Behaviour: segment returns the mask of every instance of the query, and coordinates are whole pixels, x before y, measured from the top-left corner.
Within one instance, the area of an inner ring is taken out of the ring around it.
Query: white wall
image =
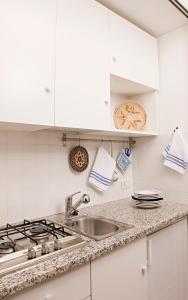
[[[82,173],[76,175],[69,167],[68,158],[68,154],[71,148],[77,144],[76,142],[67,142],[67,147],[62,147],[62,132],[56,131],[47,131],[31,133],[15,131],[0,131],[0,224],[4,224],[8,222],[20,221],[24,218],[34,218],[44,216],[55,213],[60,212],[64,209],[64,201],[66,196],[77,191],[88,192],[91,197],[91,205],[118,199],[130,195],[132,186],[132,172],[131,167],[125,176],[120,175],[119,181],[112,186],[108,191],[102,194],[91,188],[87,183],[88,175],[99,143],[81,143],[88,149],[90,162],[88,169]],[[119,144],[113,144],[114,152],[114,157],[116,157],[123,144]],[[130,187],[123,190],[121,188],[121,180],[125,180]],[[104,147],[108,150],[110,149],[109,144],[104,143]]]
[[[163,191],[168,199],[184,202],[188,203],[188,169],[186,174],[182,176],[172,170],[163,166],[163,161],[161,153],[165,144],[168,143],[174,128],[178,125],[181,129],[188,143],[188,24],[159,38],[159,83],[160,81],[159,90],[159,137],[147,139],[149,138],[138,139],[137,142],[134,153],[133,166],[133,175],[134,189],[146,188],[147,187],[157,188]]]

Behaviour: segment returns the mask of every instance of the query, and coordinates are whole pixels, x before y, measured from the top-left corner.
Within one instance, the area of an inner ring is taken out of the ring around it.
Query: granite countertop
[[[8,296],[20,291],[26,288],[42,282],[59,274],[63,273],[91,260],[93,260],[102,255],[111,251],[116,248],[127,244],[135,240],[155,232],[163,228],[176,222],[187,215],[188,215],[188,206],[170,201],[164,201],[161,207],[154,209],[142,209],[134,208],[129,198],[115,201],[89,207],[81,210],[81,214],[98,215],[113,219],[117,221],[133,225],[134,227],[110,237],[100,241],[88,240],[88,243],[83,247],[61,255],[61,249],[55,257],[48,259],[47,255],[45,261],[39,262],[30,267],[26,266],[22,269],[0,277],[0,299],[4,299]],[[64,219],[64,214],[58,214],[47,218],[61,224]]]

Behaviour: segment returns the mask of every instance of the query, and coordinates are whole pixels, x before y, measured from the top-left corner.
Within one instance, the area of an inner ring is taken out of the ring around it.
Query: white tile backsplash
[[[65,198],[69,194],[80,190],[87,193],[91,196],[91,205],[118,199],[129,196],[132,190],[132,167],[124,176],[119,173],[119,180],[107,192],[103,193],[97,192],[87,184],[88,177],[95,155],[99,143],[89,142],[82,143],[87,149],[89,153],[89,167],[82,173],[76,173],[69,168],[68,158],[68,154],[71,148],[78,143],[67,142],[67,147],[63,147],[62,142],[62,131],[46,131],[34,132],[8,131],[0,131],[0,208],[0,225],[9,222],[19,221],[25,218],[32,218],[39,217],[63,211]],[[122,143],[117,144],[113,144],[115,158],[122,147]],[[126,188],[121,190],[121,180],[126,181]],[[108,152],[110,148],[108,143],[103,143]]]
[[[166,198],[170,200],[174,200],[186,203],[188,204],[188,184],[187,186],[188,178],[188,169],[184,176],[167,167],[163,166],[164,159],[162,153],[165,144],[167,144],[172,133],[170,134],[161,135],[155,139],[151,139],[152,143],[148,142],[147,138],[139,139],[138,138],[133,157],[133,175],[134,189],[138,189],[153,188],[161,190],[164,194]],[[184,134],[184,135],[188,143],[188,134]]]

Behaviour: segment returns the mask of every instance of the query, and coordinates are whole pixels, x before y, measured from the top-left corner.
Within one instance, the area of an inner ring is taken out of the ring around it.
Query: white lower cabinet
[[[120,248],[107,255],[96,260],[91,263],[91,272],[92,300],[112,300],[116,299],[121,300],[187,300],[187,258],[187,217],[185,219],[177,223],[155,233],[142,240],[136,241],[125,247]]]
[[[147,299],[147,289],[146,254],[146,239],[142,239],[124,247],[122,247],[116,250],[111,253],[96,260],[91,263],[92,296],[92,300],[112,300],[116,299],[121,300],[143,300]]]
[[[11,300],[65,300],[90,300],[90,263],[79,268],[50,280],[43,283],[43,284],[33,287],[28,290],[27,289],[23,292],[14,296],[10,297]]]
[[[187,217],[177,223],[159,231],[145,238],[136,241],[126,246],[117,249],[106,255],[102,256],[88,264],[58,277],[45,282],[42,284],[25,291],[15,296],[9,297],[13,300],[89,300],[162,300],[187,300],[187,227]]]
[[[148,248],[148,293],[149,295],[148,300],[186,300],[187,298],[186,288],[187,282],[187,218],[181,221],[149,236],[147,240]]]

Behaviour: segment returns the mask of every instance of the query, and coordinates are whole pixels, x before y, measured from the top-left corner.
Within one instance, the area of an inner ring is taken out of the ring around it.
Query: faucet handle
[[[79,192],[76,192],[68,196],[68,198],[71,198],[76,195],[80,193],[81,193],[81,191],[77,191]]]
[[[83,194],[83,203],[84,203],[86,204],[90,202],[90,198],[88,194]]]

